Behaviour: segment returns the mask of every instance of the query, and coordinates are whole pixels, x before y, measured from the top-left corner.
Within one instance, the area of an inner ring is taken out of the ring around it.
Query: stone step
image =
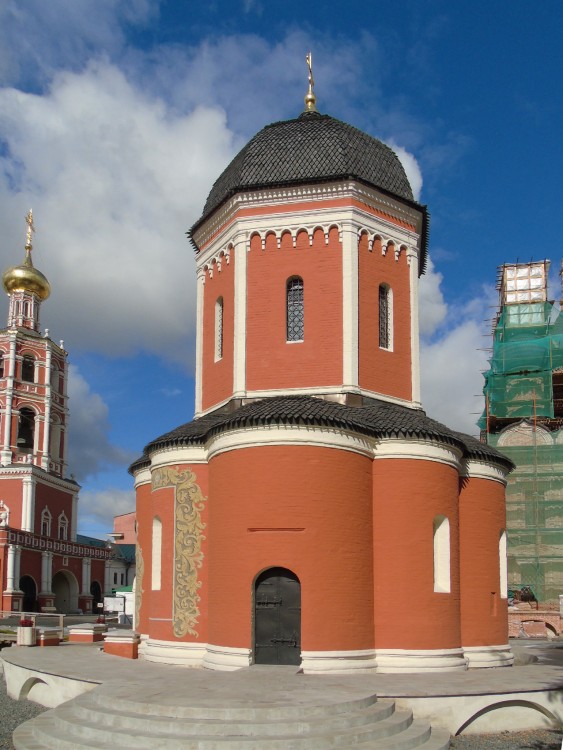
[[[232,717],[227,721],[216,718],[208,719],[190,719],[157,715],[149,716],[135,712],[123,711],[99,705],[92,700],[92,696],[88,693],[72,701],[72,710],[77,722],[93,723],[102,728],[114,728],[118,730],[156,731],[173,734],[181,731],[189,735],[223,735],[228,721],[229,734],[272,736],[286,733],[289,722],[293,734],[305,734],[321,728],[326,733],[374,723],[391,716],[394,711],[394,701],[381,700],[360,709],[346,712],[338,711],[329,716],[314,716],[304,718],[300,711],[297,717],[264,720],[256,719],[251,720]]]
[[[215,699],[211,695],[208,701],[198,700],[192,705],[169,705],[159,702],[158,696],[151,700],[149,696],[145,701],[135,700],[124,696],[122,688],[112,689],[112,685],[105,685],[103,690],[95,690],[86,694],[102,709],[137,714],[145,716],[165,716],[171,718],[229,720],[268,721],[281,719],[296,720],[302,718],[308,720],[314,717],[330,717],[336,714],[347,713],[361,710],[376,703],[378,697],[373,694],[350,700],[336,702],[328,700],[312,703],[308,700],[297,704],[294,690],[290,698],[285,704],[276,700],[265,706],[266,696],[258,705],[254,694],[245,703],[241,697],[237,702],[226,702],[219,697]]]
[[[394,712],[392,703],[386,702],[387,715],[376,706],[369,707],[365,710],[372,713],[372,722],[340,726],[336,731],[314,717],[310,727],[306,727],[307,721],[297,727],[292,721],[280,721],[275,733],[262,733],[263,726],[230,721],[216,722],[216,729],[222,729],[222,734],[196,733],[190,721],[162,717],[129,727],[130,715],[123,718],[123,724],[117,728],[112,722],[120,722],[116,711],[109,722],[102,722],[104,710],[96,711],[96,701],[92,700],[93,708],[88,720],[84,719],[84,704],[88,710],[88,696],[94,697],[94,691],[41,715],[19,727],[14,734],[14,746],[16,750],[90,750],[108,748],[120,748],[124,750],[159,749],[178,750],[244,750],[252,747],[258,750],[324,750],[353,748],[359,750],[445,750],[449,744],[449,736],[443,731],[432,731],[426,722],[414,721],[409,711]],[[200,728],[209,728],[211,722],[199,722]],[[359,712],[350,712],[350,719],[356,719]],[[252,734],[238,734],[242,730]]]

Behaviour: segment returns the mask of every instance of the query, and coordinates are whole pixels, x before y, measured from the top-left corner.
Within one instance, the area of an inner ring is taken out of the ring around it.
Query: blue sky
[[[560,3],[488,2],[454,3],[444,0],[316,2],[269,0],[48,0],[0,0],[0,259],[4,268],[23,257],[26,211],[32,206],[36,223],[34,260],[52,283],[52,296],[42,307],[42,322],[55,340],[64,339],[71,364],[70,469],[82,484],[80,530],[101,536],[111,528],[111,516],[133,508],[133,492],[126,468],[150,439],[192,418],[195,291],[193,252],[184,234],[198,217],[213,181],[244,143],[266,123],[300,114],[306,89],[305,53],[312,49],[319,110],[344,120],[384,140],[398,151],[421,202],[430,206],[430,268],[421,283],[422,372],[424,405],[430,415],[473,434],[486,360],[488,322],[494,312],[496,267],[503,262],[552,259],[552,296],[560,298],[559,282],[563,98],[563,7]]]

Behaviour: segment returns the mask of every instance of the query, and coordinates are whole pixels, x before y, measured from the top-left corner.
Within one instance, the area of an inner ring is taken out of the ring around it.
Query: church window
[[[4,376],[4,355],[2,354],[0,354],[0,378],[3,378]]]
[[[450,526],[448,518],[442,515],[435,517],[433,524],[434,566],[434,591],[442,593],[450,593],[451,589],[450,570]]]
[[[152,567],[151,586],[152,590],[161,590],[162,548],[162,523],[160,519],[156,517],[153,519],[152,538]]]
[[[379,347],[388,350],[392,350],[393,346],[393,339],[392,318],[393,314],[392,305],[392,291],[389,286],[383,284],[379,286]]]
[[[24,356],[22,363],[22,381],[29,382],[34,382],[35,378],[35,361],[33,357],[29,356]]]
[[[45,507],[41,515],[41,536],[51,536],[51,525],[52,517],[47,507]]]
[[[507,559],[507,535],[505,530],[502,530],[500,534],[499,543],[499,556],[500,578],[500,594],[501,598],[506,599],[508,596],[508,582]]]
[[[303,279],[299,277],[291,277],[286,283],[287,339],[288,342],[298,342],[304,340],[304,290]]]
[[[17,448],[25,451],[29,451],[33,450],[34,440],[35,414],[31,409],[23,407],[20,411],[18,426],[17,444]]]
[[[219,297],[216,302],[215,307],[215,361],[221,360],[223,356],[223,298]]]
[[[58,539],[67,541],[68,537],[68,519],[63,511],[58,518]]]

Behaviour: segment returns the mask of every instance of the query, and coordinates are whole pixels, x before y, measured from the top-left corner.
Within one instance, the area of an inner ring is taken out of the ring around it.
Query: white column
[[[52,563],[53,553],[49,551],[43,551],[41,559],[41,594],[51,594],[52,578]]]
[[[411,327],[411,364],[412,386],[412,403],[419,406],[421,402],[420,381],[420,364],[419,341],[419,318],[418,295],[418,270],[419,266],[418,255],[418,248],[414,247],[410,247],[407,252],[407,259],[409,267],[410,297]]]
[[[203,354],[203,312],[204,300],[205,272],[202,268],[198,268],[196,282],[196,357],[195,380],[195,414],[200,413],[202,408],[202,376]]]
[[[20,591],[19,585],[21,574],[21,547],[15,545],[14,568],[14,586],[15,590]]]
[[[351,222],[344,222],[341,230],[342,238],[342,281],[343,329],[342,333],[343,343],[343,384],[345,389],[359,389],[358,336],[358,228]]]
[[[91,575],[91,558],[82,558],[82,588],[81,595],[90,595]]]
[[[30,475],[23,478],[22,501],[22,530],[34,533],[35,497],[35,480],[33,476]]]
[[[76,541],[77,529],[78,503],[78,491],[72,495],[72,504],[70,524],[70,532],[69,541]]]
[[[235,239],[234,246],[235,277],[234,282],[234,351],[233,374],[233,394],[237,399],[246,396],[246,333],[247,311],[247,241],[244,234],[238,234]]]
[[[12,462],[11,437],[12,409],[16,354],[16,332],[10,333],[10,342],[8,368],[6,388],[6,397],[3,442],[0,458],[1,465],[8,465]]]
[[[51,365],[52,353],[50,344],[46,343],[45,373],[45,408],[44,421],[43,442],[41,466],[45,471],[49,471],[51,420],[51,403],[52,399],[51,378]]]
[[[112,587],[111,578],[111,561],[106,560],[104,566],[104,593],[109,593]]]
[[[7,572],[7,584],[5,593],[12,593],[15,589],[14,585],[15,575],[15,569],[16,547],[15,545],[8,545]]]

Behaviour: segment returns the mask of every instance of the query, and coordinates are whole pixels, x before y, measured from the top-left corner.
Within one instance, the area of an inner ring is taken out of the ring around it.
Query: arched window
[[[152,590],[161,590],[161,584],[162,552],[162,523],[160,519],[156,517],[153,519],[152,536],[152,567],[151,586]]]
[[[499,558],[500,580],[500,594],[501,598],[506,599],[508,596],[508,586],[507,555],[507,535],[505,530],[502,530],[500,534],[499,543]]]
[[[286,286],[287,332],[287,342],[304,341],[304,287],[302,278],[298,277],[292,277],[288,279]]]
[[[51,536],[51,527],[52,517],[49,511],[47,505],[42,512],[41,517],[41,536]]]
[[[17,448],[21,450],[28,451],[33,450],[34,440],[35,415],[32,409],[24,407],[20,411],[18,426],[17,444]]]
[[[451,592],[450,567],[450,525],[447,517],[441,515],[434,518],[433,526],[434,566],[434,592],[447,593]]]
[[[215,361],[222,359],[223,355],[223,298],[219,297],[215,304]]]
[[[392,323],[393,317],[392,300],[392,289],[383,283],[379,288],[379,347],[388,350],[392,350],[393,346],[393,327]]]
[[[68,520],[63,510],[63,512],[58,516],[58,540],[68,540]]]
[[[3,378],[4,376],[4,355],[2,354],[0,354],[0,378]]]
[[[34,382],[35,378],[35,361],[33,357],[29,356],[24,356],[22,363],[22,381],[29,382]]]

